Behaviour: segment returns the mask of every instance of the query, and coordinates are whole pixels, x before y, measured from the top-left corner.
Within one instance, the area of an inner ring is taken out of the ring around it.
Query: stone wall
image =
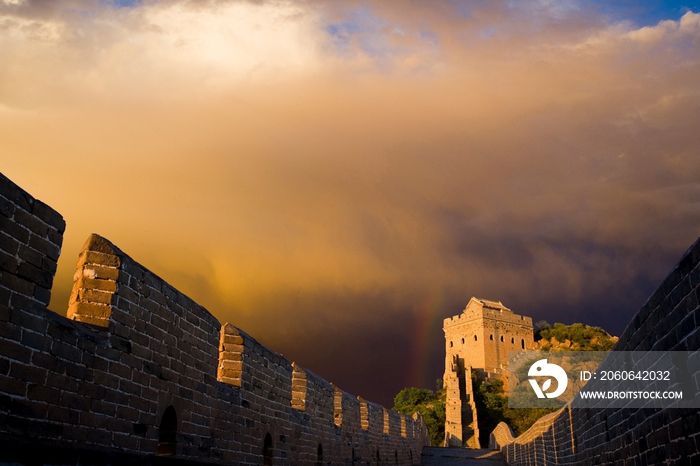
[[[572,408],[568,405],[558,411],[542,418],[526,432],[514,439],[508,426],[501,422],[491,435],[490,447],[502,450],[509,464],[521,466],[554,464],[647,465],[655,464],[678,465],[700,464],[700,409],[618,409],[614,408],[596,409]],[[632,320],[612,351],[699,351],[700,345],[700,239],[684,255],[669,275]],[[692,374],[688,381],[697,394],[700,383],[700,373]]]
[[[471,376],[472,367],[460,368],[456,355],[452,364],[446,371],[443,381],[446,391],[445,414],[445,432],[444,447],[463,447],[480,449],[478,421]]]
[[[0,460],[26,464],[51,460],[51,464],[127,462],[147,464],[174,453],[169,463],[208,462],[224,464],[350,464],[363,463],[418,464],[422,447],[430,442],[421,417],[407,417],[345,393],[318,376],[269,349],[230,323],[222,324],[207,311],[100,236],[90,236],[79,257],[67,318],[46,309],[65,225],[61,216],[0,174]],[[366,414],[362,420],[361,405]]]

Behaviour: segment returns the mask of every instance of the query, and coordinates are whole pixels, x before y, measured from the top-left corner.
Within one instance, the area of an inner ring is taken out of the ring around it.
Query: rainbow
[[[413,333],[414,337],[412,370],[408,381],[411,386],[435,390],[435,380],[430,380],[435,369],[431,366],[430,357],[437,345],[441,344],[442,315],[441,311],[444,303],[445,293],[442,286],[438,286],[428,294],[425,298],[415,309],[415,315]]]

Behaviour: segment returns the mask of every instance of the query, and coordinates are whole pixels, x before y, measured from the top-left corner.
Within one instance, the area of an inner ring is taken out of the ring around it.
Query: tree
[[[411,416],[416,412],[420,413],[423,417],[433,446],[442,446],[444,439],[445,413],[445,405],[446,391],[443,389],[439,389],[434,392],[432,390],[416,388],[411,387],[401,390],[394,399],[394,405],[393,410]],[[438,381],[439,387],[442,381]]]
[[[542,331],[551,328],[551,326],[547,321],[543,320],[538,322],[537,322],[534,327],[535,327],[534,332],[534,340],[537,341],[542,339],[542,334],[541,336]]]

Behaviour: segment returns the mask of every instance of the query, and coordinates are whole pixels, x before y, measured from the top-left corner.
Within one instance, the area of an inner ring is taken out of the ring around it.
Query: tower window
[[[502,342],[504,342],[504,338],[502,335],[500,338],[501,343]]]
[[[454,342],[450,341],[450,347],[453,347],[453,343]]]
[[[524,339],[521,339],[521,345],[522,349],[525,349],[525,344]]]
[[[477,335],[474,335],[474,341],[477,341],[478,340]]]
[[[514,338],[511,338],[511,343],[514,344]]]
[[[462,341],[462,344],[466,343],[465,342],[465,340],[463,337],[461,341]]]
[[[491,341],[495,338],[493,338],[493,334],[490,335],[490,339]]]

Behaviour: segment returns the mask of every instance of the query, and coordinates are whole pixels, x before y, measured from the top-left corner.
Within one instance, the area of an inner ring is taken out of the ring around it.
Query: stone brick
[[[91,357],[95,352],[99,342],[86,338],[82,337],[77,339],[77,347],[84,352],[83,355],[83,360],[85,360],[85,356],[88,356],[88,352]]]
[[[31,211],[32,204],[34,203],[34,198],[2,174],[0,172],[0,195],[17,206],[28,211]]]
[[[115,406],[119,405],[128,406],[128,402],[130,394],[114,390],[107,390],[103,398],[103,401],[114,404]]]
[[[91,412],[99,414],[103,414],[109,417],[114,417],[116,413],[116,405],[110,402],[94,399],[93,398],[91,406]]]
[[[38,252],[24,245],[20,245],[18,253],[19,259],[27,262],[36,267],[41,269],[45,257]]]
[[[3,309],[7,308],[7,306],[10,302],[10,298],[11,294],[9,290],[4,286],[0,285],[0,321],[5,317],[1,316],[4,314]],[[0,270],[0,276],[4,273]]]
[[[85,397],[94,401],[102,400],[105,396],[105,394],[108,390],[103,386],[96,384],[93,382],[88,382],[83,380],[79,380],[77,394]]]
[[[49,228],[47,236],[47,239],[50,243],[55,244],[60,247],[62,245],[63,239],[63,230],[58,230],[54,228]]]
[[[63,407],[52,405],[48,405],[48,418],[55,421],[74,425],[79,422],[79,415],[78,411],[77,411]]]
[[[77,263],[76,268],[80,269],[87,264],[93,264],[113,268],[119,268],[121,261],[117,255],[105,253],[97,251],[85,250],[80,255]]]
[[[66,374],[77,379],[84,380],[90,382],[93,380],[92,369],[81,365],[66,365]]]
[[[13,294],[10,301],[10,306],[14,309],[11,318],[11,322],[37,332],[42,333],[46,332],[47,326],[47,321],[45,318],[46,309],[44,305],[30,298],[16,294]]]
[[[93,317],[93,316],[77,314],[74,314],[70,317],[74,320],[88,324],[100,327],[109,327],[109,320],[106,318]]]
[[[122,378],[129,380],[132,378],[133,369],[131,367],[118,363],[114,362],[109,364],[109,372]]]
[[[8,218],[12,218],[15,210],[14,204],[2,196],[0,196],[0,215],[3,215]]]
[[[51,355],[46,353],[42,351],[37,351],[32,354],[31,362],[34,366],[46,369],[52,372],[58,372],[62,373],[65,369],[66,362],[57,359]]]
[[[112,303],[113,292],[90,289],[80,288],[76,290],[77,294],[75,298],[77,301],[81,301],[85,303],[95,303],[108,305]]]
[[[1,269],[12,274],[17,274],[19,267],[19,260],[13,255],[7,253],[1,250],[0,251],[0,269]]]
[[[29,331],[23,331],[21,339],[21,343],[27,347],[32,348],[38,350],[44,350],[46,340],[44,335],[35,332]]]
[[[74,283],[74,289],[80,289],[78,288],[97,290],[113,293],[117,290],[117,284],[115,281],[109,280],[94,279],[90,278],[80,275]]]
[[[5,340],[0,340],[0,354],[6,358],[24,363],[29,363],[31,359],[32,355],[32,350],[19,343],[13,341]]]
[[[35,384],[28,384],[27,395],[29,399],[46,402],[47,403],[53,403],[59,399],[61,393],[59,390],[47,386],[42,384],[41,385]]]
[[[132,347],[131,342],[124,338],[116,336],[112,336],[109,341],[112,348],[125,353],[131,353]]]
[[[27,244],[30,236],[30,232],[13,221],[3,216],[0,216],[0,230],[3,234],[0,234],[0,249],[1,249],[11,254],[17,253],[20,244]],[[16,248],[12,249],[14,245]]]
[[[90,279],[95,279],[116,281],[119,275],[119,271],[117,268],[107,267],[102,266],[93,264],[89,264],[84,266],[82,270],[82,275]]]
[[[11,341],[19,342],[21,338],[22,332],[22,328],[9,322],[5,321],[0,321],[0,339],[13,340]]]
[[[78,381],[73,377],[61,374],[54,373],[49,371],[47,375],[47,380],[46,385],[60,389],[64,392],[71,393],[76,393],[78,389]]]
[[[36,217],[32,215],[28,212],[21,209],[15,210],[14,220],[23,227],[38,235],[42,237],[46,237],[49,228],[47,224]]]
[[[56,356],[61,359],[74,362],[79,362],[82,356],[82,352],[74,346],[63,342],[54,340],[53,344],[51,346],[50,353]]]
[[[35,383],[42,384],[46,383],[47,372],[44,368],[35,367],[12,361],[10,369],[9,376],[13,378],[31,383]]]
[[[43,303],[47,305],[50,301],[51,297],[51,292],[49,288],[45,288],[40,286],[35,286],[34,292],[33,296],[36,301]]]
[[[122,352],[113,348],[109,347],[101,346],[96,347],[96,355],[110,361],[117,361],[121,358]]]
[[[64,392],[61,396],[60,402],[60,406],[72,409],[77,411],[80,413],[87,413],[90,409],[91,400],[90,399],[80,395],[69,393]]]
[[[26,297],[33,296],[35,287],[35,284],[28,279],[22,278],[10,273],[3,273],[0,277],[0,285],[12,290],[17,293]],[[16,300],[16,294],[12,298]]]
[[[112,442],[112,432],[106,430],[105,431],[103,427],[105,423],[101,421],[102,417],[96,418],[101,420],[94,422],[95,427],[101,427],[97,429],[92,429],[88,431],[87,442],[94,444],[106,446],[111,446]],[[81,421],[82,424],[82,418]]]
[[[29,246],[34,249],[45,255],[52,260],[57,261],[60,254],[60,247],[57,245],[52,243],[47,240],[36,235],[32,234],[28,242]]]
[[[78,336],[77,332],[75,328],[61,323],[62,322],[52,322],[47,328],[46,334],[50,337],[57,340],[61,341],[66,344],[76,346],[78,342]]]
[[[112,308],[111,306],[97,303],[85,302],[76,302],[69,307],[69,317],[79,315],[83,317],[91,317],[99,319],[107,319],[111,316]]]
[[[0,377],[0,393],[12,395],[22,396],[22,397],[26,396],[27,390],[27,382],[23,380],[19,380],[14,378],[4,377]]]
[[[61,233],[65,232],[66,223],[62,216],[56,211],[44,203],[36,199],[32,207],[32,214]]]
[[[115,447],[135,451],[139,451],[140,440],[135,438],[130,435],[124,435],[116,433],[114,435],[113,443]],[[118,426],[113,425],[110,427],[113,429]]]

